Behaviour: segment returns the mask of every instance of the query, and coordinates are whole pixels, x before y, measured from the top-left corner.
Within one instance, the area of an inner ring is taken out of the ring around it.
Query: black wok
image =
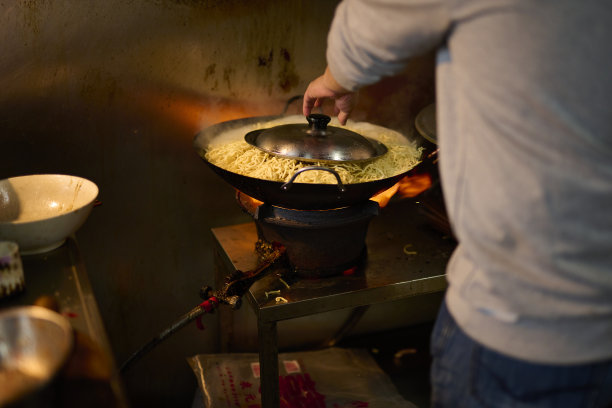
[[[276,116],[254,117],[240,119],[219,123],[202,130],[194,139],[194,148],[199,155],[214,172],[235,188],[252,197],[266,203],[281,207],[304,210],[319,210],[343,207],[362,202],[392,186],[404,176],[407,172],[388,178],[368,182],[351,184],[318,184],[294,182],[278,182],[249,177],[222,169],[206,160],[205,153],[210,143],[223,133],[235,128],[278,119],[283,115]]]

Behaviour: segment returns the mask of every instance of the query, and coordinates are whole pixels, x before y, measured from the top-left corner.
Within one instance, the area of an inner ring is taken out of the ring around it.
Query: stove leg
[[[280,404],[279,393],[279,379],[278,356],[277,333],[277,325],[276,321],[263,321],[258,319],[259,358],[260,366],[260,374],[261,394],[262,408],[279,408]]]

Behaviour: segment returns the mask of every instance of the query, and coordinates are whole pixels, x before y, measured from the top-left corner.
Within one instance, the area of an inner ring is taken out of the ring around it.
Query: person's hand
[[[339,121],[342,125],[346,124],[347,119],[356,103],[357,94],[347,90],[337,83],[328,67],[324,74],[311,82],[305,92],[303,100],[303,113],[306,117],[311,113],[312,109],[321,105],[323,100],[327,98],[335,100],[335,107],[334,112],[337,116]]]

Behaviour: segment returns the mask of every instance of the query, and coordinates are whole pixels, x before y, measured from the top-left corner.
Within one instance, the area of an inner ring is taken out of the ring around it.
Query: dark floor
[[[388,375],[400,394],[407,400],[422,408],[429,407],[430,401],[429,371],[430,367],[429,341],[433,323],[427,323],[389,331],[356,337],[349,337],[338,343],[337,347],[356,348],[363,348],[368,350],[383,370]]]

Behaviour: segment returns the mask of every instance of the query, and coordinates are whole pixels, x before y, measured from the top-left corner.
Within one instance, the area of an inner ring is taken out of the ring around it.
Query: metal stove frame
[[[352,308],[444,291],[447,285],[444,273],[447,262],[456,244],[452,237],[446,236],[431,226],[423,215],[418,201],[405,199],[391,202],[371,222],[366,239],[368,254],[362,269],[351,275],[311,279],[293,279],[288,289],[274,273],[267,275],[252,285],[246,296],[257,318],[258,328],[262,408],[279,408],[277,321],[286,320],[346,308]],[[246,271],[254,268],[258,262],[254,247],[257,235],[254,223],[237,225],[212,229],[215,246],[215,267],[218,279],[236,270]],[[276,296],[268,297],[265,292],[280,291],[279,296],[285,298],[287,302],[276,302]]]

